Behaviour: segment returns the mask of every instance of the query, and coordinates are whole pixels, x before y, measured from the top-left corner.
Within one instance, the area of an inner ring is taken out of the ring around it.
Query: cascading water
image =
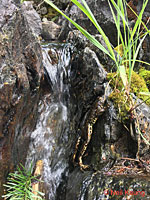
[[[46,199],[54,200],[56,195],[56,191],[62,179],[62,175],[66,174],[69,164],[69,154],[70,152],[68,142],[70,139],[70,130],[69,126],[70,116],[68,107],[69,105],[69,86],[70,66],[70,62],[71,46],[68,44],[48,44],[43,46],[43,62],[46,74],[49,84],[50,91],[43,95],[39,104],[39,118],[36,127],[34,131],[31,135],[31,141],[28,153],[26,165],[29,166],[31,162],[35,164],[37,160],[43,160],[43,179],[46,185]]]

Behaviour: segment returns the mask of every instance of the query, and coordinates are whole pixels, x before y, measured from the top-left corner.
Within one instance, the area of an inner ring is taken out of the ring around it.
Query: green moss
[[[116,72],[112,73],[108,73],[107,75],[107,79],[112,81],[110,83],[111,86],[114,90],[109,97],[114,103],[116,108],[117,107],[119,111],[119,113],[123,121],[128,119],[129,115],[128,116],[131,106],[130,108],[131,101],[127,96],[124,90],[123,89],[123,84],[121,79],[117,74]],[[135,72],[133,70],[132,74],[130,90],[130,93],[134,93],[136,96],[144,101],[147,100],[147,97],[143,95],[140,95],[140,92],[149,92],[149,91],[145,82],[143,78]],[[150,99],[147,101],[146,102],[149,106],[150,104]],[[129,73],[127,69],[127,74]]]
[[[119,90],[115,90],[110,94],[109,98],[113,101],[116,108],[118,108],[120,117],[121,117],[122,121],[124,121],[128,120],[129,116],[130,106],[129,107],[130,103],[127,97],[128,96],[126,96],[124,91],[120,92]]]
[[[133,70],[132,75],[131,82],[130,91],[130,92],[135,94],[135,95],[139,97],[139,93],[142,92],[147,92],[149,91],[146,84],[144,79],[135,72]],[[117,76],[116,72],[112,73],[108,73],[107,77],[109,81],[110,80],[111,80],[110,84],[114,89],[115,87],[120,90],[124,89],[123,88],[123,85],[121,80],[120,77]],[[127,69],[127,76],[129,72],[128,71]]]
[[[48,8],[48,13],[42,17],[48,18],[46,19],[50,20],[55,21],[53,20],[57,18],[59,14],[56,10],[51,7]]]
[[[149,90],[150,90],[150,71],[145,69],[146,68],[140,68],[139,73],[140,76],[143,77]]]

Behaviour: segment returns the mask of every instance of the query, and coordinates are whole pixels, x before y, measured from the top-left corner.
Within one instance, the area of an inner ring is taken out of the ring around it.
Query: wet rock
[[[93,170],[95,171],[99,170],[108,172],[115,162],[122,157],[135,158],[138,148],[137,135],[133,139],[128,130],[129,127],[125,126],[121,122],[116,110],[113,105],[113,103],[107,100],[106,112],[101,116],[99,118],[93,128],[93,133],[91,141],[88,146],[85,157],[83,159],[83,163],[88,164],[90,172],[80,172],[78,167],[72,168],[66,182],[66,195],[61,197],[59,196],[60,199],[98,199],[106,198],[105,194],[103,193],[105,189],[109,187],[110,189],[120,191],[118,190],[129,188],[136,188],[136,180],[130,181],[132,179],[127,179],[108,177],[99,174],[97,181],[93,182],[93,178],[95,174],[91,175]],[[71,76],[71,90],[72,106],[72,124],[75,141],[79,136],[77,135],[82,135],[82,124],[84,117],[91,108],[92,103],[97,95],[102,96],[106,93],[106,100],[111,91],[109,87],[107,88],[106,72],[100,62],[93,46],[89,44],[86,38],[81,35],[78,31],[69,32],[68,41],[74,44],[75,46],[72,63]],[[145,122],[140,121],[140,126],[146,122],[149,122],[149,108],[144,104],[140,105],[144,107],[139,107],[139,113],[142,111],[145,116]],[[58,188],[58,195],[64,193],[64,187]],[[144,153],[149,156],[148,149],[145,148],[143,152],[141,150],[141,155]],[[149,183],[147,180],[144,188],[145,192]],[[139,149],[142,150],[143,141]],[[139,183],[144,185],[145,180]],[[119,198],[122,199],[126,197],[122,196]],[[149,129],[146,129],[147,133],[149,133]],[[114,194],[112,198],[116,199]],[[118,187],[122,184],[121,188]],[[147,161],[149,158],[147,155]],[[139,200],[140,196],[138,196]]]
[[[97,96],[101,96],[105,95],[106,101],[111,91],[110,87],[107,85],[106,74],[107,74],[100,62],[97,55],[94,51],[95,47],[89,43],[87,39],[81,35],[78,31],[74,31],[69,33],[68,40],[74,43],[76,50],[74,49],[76,55],[73,56],[72,66],[71,89],[71,93],[73,97],[72,102],[73,105],[77,105],[75,111],[72,110],[73,119],[73,123],[75,126],[75,130],[81,134],[83,125],[84,127],[84,118],[91,107]],[[111,144],[118,140],[121,137],[126,134],[126,131],[123,127],[121,123],[119,123],[117,113],[111,102],[106,106],[106,111],[97,121],[93,128],[93,133],[91,142],[89,145],[89,155],[84,159],[90,166],[96,170],[102,168],[108,162],[110,157],[112,157],[113,152],[111,152]],[[123,148],[122,149],[119,155],[125,155]],[[124,147],[129,145],[129,141],[126,141]],[[127,154],[129,154],[129,150]],[[80,131],[76,130],[79,129]]]
[[[58,37],[58,35],[60,31],[60,26],[55,23],[52,21],[44,20],[46,21],[42,22],[42,35],[43,39],[48,40],[56,40]]]
[[[1,186],[3,179],[14,165],[24,161],[27,151],[30,138],[29,135],[31,130],[33,130],[36,121],[36,117],[37,105],[39,98],[39,91],[40,81],[43,73],[42,66],[42,57],[41,48],[35,36],[35,32],[32,32],[24,12],[18,7],[17,7],[13,1],[2,1],[0,8],[0,129],[1,153],[0,172],[1,170],[0,178]],[[2,187],[0,186],[0,187],[2,191]]]
[[[48,80],[41,88],[42,92],[41,97],[39,104],[37,125],[35,129],[31,135],[31,140],[28,152],[27,161],[26,163],[29,167],[32,160],[33,166],[39,159],[43,160],[43,168],[42,179],[44,182],[46,193],[46,199],[56,199],[56,191],[63,177],[68,173],[69,167],[69,163],[70,155],[72,148],[72,144],[74,140],[71,129],[72,125],[69,121],[73,118],[70,112],[70,107],[74,106],[70,102],[69,83],[71,72],[70,68],[71,56],[71,44],[62,44],[50,43],[48,44],[43,44],[43,54],[45,70],[48,74],[46,76]],[[57,57],[58,62],[54,62],[54,59]]]
[[[83,48],[88,47],[95,52],[100,62],[104,67],[106,69],[109,71],[111,68],[111,71],[116,70],[115,62],[105,53],[92,44],[84,35],[79,32],[81,31],[75,30],[71,31],[69,33],[66,41],[72,44],[78,49],[79,49]],[[108,50],[108,49],[106,45],[102,36],[98,34],[97,33],[94,37],[104,46],[104,48]],[[115,51],[116,56],[117,58],[117,54]]]
[[[46,15],[47,13],[48,12],[46,7],[43,7],[37,12],[41,15]]]
[[[150,107],[144,103],[143,104],[142,100],[138,99],[134,96],[132,97],[136,99],[136,104],[137,106],[135,110],[136,112],[136,116],[133,116],[137,118],[138,122],[138,123],[135,127],[135,132],[134,139],[138,139],[138,135],[140,134],[142,135],[141,138],[139,149],[139,156],[143,158],[141,159],[148,160],[150,156],[149,153],[150,133]],[[138,127],[139,125],[139,129],[138,131]],[[140,129],[140,133],[139,131]]]
[[[29,26],[32,30],[33,33],[37,36],[41,35],[42,27],[41,21],[40,17],[33,7],[32,2],[28,1],[24,1],[21,5],[22,11],[28,22]]]
[[[104,199],[113,199],[111,200],[119,199],[121,200],[131,198],[135,200],[136,199],[146,199],[150,198],[150,185],[148,179],[144,178],[132,177],[131,176],[129,180],[128,177],[123,176],[117,177],[113,177],[104,175],[99,172],[93,173],[89,172],[83,173],[75,171],[71,174],[71,175],[68,181],[67,189],[66,194],[66,200],[77,199],[88,200],[99,199],[97,200]]]
[[[129,133],[125,128],[121,122],[119,121],[119,117],[117,112],[113,105],[113,103],[108,101],[106,110],[104,114],[97,120],[97,122],[93,128],[93,133],[91,141],[91,143],[89,146],[89,156],[87,157],[87,161],[90,165],[91,169],[98,170],[103,170],[105,168],[109,169],[116,158],[123,157],[135,157],[137,151],[137,147],[136,143],[131,137]]]
[[[67,4],[71,1],[69,0],[54,0],[54,4],[56,4],[59,8],[63,9],[66,8]]]
[[[109,8],[108,2],[103,0],[95,1],[88,0],[87,3],[93,12],[93,13],[101,27],[103,28],[106,34],[110,40],[112,44],[116,46],[117,42],[117,34],[116,29],[111,12]],[[75,22],[79,24],[89,32],[94,35],[98,33],[96,29],[92,23],[90,21],[77,7],[77,6],[73,4],[71,8],[70,7],[69,15]],[[66,38],[67,35],[70,29],[75,29],[73,25],[67,21],[66,23],[63,23],[62,31],[60,35],[60,39],[65,38]]]
[[[78,51],[81,53],[77,54],[77,57],[73,60],[72,69],[72,88],[75,93],[75,95],[79,104],[80,109],[82,110],[83,106],[86,110],[89,106],[88,105],[94,102],[94,97],[95,99],[97,95],[103,95],[104,93],[104,84],[106,80],[106,72],[103,68],[98,59],[94,51],[93,51],[88,47],[87,47],[81,51]]]
[[[7,1],[7,3],[7,5],[5,0],[2,0],[1,3],[0,8],[1,12],[0,19],[0,27],[1,27],[6,23],[9,18],[11,18],[11,17],[13,13],[13,11],[14,13],[16,9],[16,5],[10,0]]]

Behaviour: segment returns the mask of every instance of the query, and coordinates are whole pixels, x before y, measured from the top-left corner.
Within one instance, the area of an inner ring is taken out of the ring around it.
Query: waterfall
[[[45,184],[47,189],[46,194],[46,199],[54,200],[56,195],[56,191],[62,179],[62,175],[66,174],[69,164],[69,152],[70,154],[68,143],[70,137],[69,125],[70,117],[68,109],[69,105],[69,84],[70,70],[71,50],[71,46],[68,44],[47,44],[43,46],[43,63],[46,76],[48,80],[48,85],[45,86],[50,89],[46,94],[42,95],[39,105],[38,116],[39,116],[35,130],[31,133],[31,140],[26,163],[27,167],[31,162],[34,164],[39,160],[43,160],[43,180]]]

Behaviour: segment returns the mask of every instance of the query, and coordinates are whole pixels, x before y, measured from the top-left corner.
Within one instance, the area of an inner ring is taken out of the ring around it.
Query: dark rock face
[[[100,173],[101,172],[92,173],[88,172],[84,173],[79,173],[81,172],[74,171],[68,182],[68,186],[65,200],[78,199],[89,200],[98,199],[111,199],[113,200],[118,199],[122,200],[124,199],[128,199],[129,195],[133,200],[140,199],[148,199],[150,196],[149,182],[148,179],[146,181],[136,177],[136,176],[130,178],[130,180],[129,181],[128,177],[121,176],[123,177],[116,177],[106,176]],[[73,185],[75,187],[70,187]]]
[[[149,160],[150,159],[149,150],[149,144],[147,143],[150,143],[150,113],[149,115],[150,111],[150,107],[143,103],[142,102],[139,98],[138,100],[135,101],[137,101],[137,105],[140,105],[135,109],[138,117],[139,128],[142,135],[139,148],[139,153],[140,157],[145,160]],[[139,132],[137,128],[136,129],[135,134],[135,138],[133,139],[137,139],[138,138]],[[144,140],[145,138],[146,140],[146,141]]]
[[[101,27],[103,28],[106,34],[110,40],[113,45],[116,45],[117,43],[117,39],[116,41],[117,35],[117,34],[115,26],[111,12],[109,8],[108,2],[103,0],[95,1],[88,0],[87,3],[93,12],[93,13]],[[89,32],[92,34],[94,34],[98,33],[96,29],[88,19],[76,6],[77,5],[73,5],[70,10],[69,12],[69,16]],[[60,36],[60,38],[66,37],[67,33],[67,30],[74,29],[74,26],[71,24],[67,22],[65,25],[65,27],[61,33]]]
[[[68,42],[73,43],[77,50],[77,54],[73,61],[72,66],[72,91],[73,95],[76,99],[75,101],[80,111],[76,111],[77,118],[76,120],[79,127],[83,126],[81,122],[83,117],[92,104],[96,96],[103,96],[106,92],[106,100],[109,95],[111,91],[109,87],[107,88],[106,72],[100,62],[102,56],[101,52],[97,51],[95,47],[81,34],[77,31],[71,31],[68,36]],[[113,143],[116,149],[120,155],[135,157],[137,152],[137,138],[139,134],[135,126],[134,136],[131,137],[130,133],[127,131],[119,121],[120,121],[117,115],[117,112],[114,107],[112,103],[108,101],[108,105],[105,113],[98,121],[95,126],[95,133],[93,137],[92,145],[95,149],[96,146],[103,146],[99,155],[105,154],[105,158],[107,153],[110,155],[111,148],[107,146],[107,142]],[[141,104],[141,100],[136,100],[138,105],[136,109],[137,116],[135,117],[139,118],[139,122],[140,130],[146,134],[148,138],[147,139],[149,142],[149,133],[150,129],[149,116],[149,108],[146,104]],[[149,149],[148,145],[142,140],[140,147],[140,155],[146,154]],[[105,63],[110,67],[112,66],[112,62],[109,57],[103,56],[105,59]],[[134,121],[130,120],[131,115],[129,118],[129,125],[132,121],[134,129]],[[100,42],[103,43],[102,39]],[[100,57],[100,59],[97,58]]]
[[[106,92],[107,106],[104,114],[100,116],[93,128],[93,134],[86,153],[88,154],[83,159],[83,163],[90,165],[90,171],[88,172],[84,171],[84,173],[80,171],[78,167],[71,169],[67,179],[65,194],[60,197],[59,194],[64,194],[64,188],[58,188],[58,195],[60,199],[90,199],[88,200],[106,198],[104,192],[107,187],[111,190],[125,191],[125,189],[130,187],[139,189],[139,185],[135,183],[138,181],[144,188],[143,191],[146,191],[147,187],[149,187],[149,182],[145,180],[131,179],[119,177],[115,178],[103,175],[96,171],[107,172],[110,176],[109,171],[116,161],[124,157],[135,159],[138,151],[138,132],[132,137],[130,133],[119,120],[117,112],[112,103],[107,98],[111,91],[109,87],[107,87],[106,73],[99,61],[98,57],[94,51],[94,47],[88,43],[85,37],[81,35],[78,31],[69,32],[68,40],[75,45],[76,53],[73,57],[71,73],[72,74],[71,81],[72,79],[71,85],[72,103],[74,106],[72,110],[72,114],[73,118],[71,123],[76,131],[73,137],[77,140],[78,135],[82,135],[81,128],[83,125],[83,120],[91,106],[96,96],[103,96],[105,90]],[[140,129],[145,131],[149,142],[149,107],[143,104],[136,108],[137,116],[139,120]],[[141,139],[141,143],[139,147],[141,159],[149,160],[149,146],[147,145]],[[115,195],[111,195],[112,199],[116,199]],[[146,123],[147,130],[143,129]],[[120,198],[121,199],[125,198],[122,194]],[[144,153],[146,156],[141,157]],[[134,197],[140,197],[140,192],[138,196]],[[138,100],[139,104],[142,101]],[[108,58],[107,62],[110,62]],[[133,130],[134,128],[134,122],[133,124]],[[94,170],[94,174],[92,170]]]
[[[1,27],[6,23],[7,19],[7,18],[11,18],[12,14],[16,9],[16,5],[14,3],[13,4],[11,0],[7,1],[7,3],[7,5],[5,0],[2,0],[1,3],[0,7],[1,11],[0,20],[0,27]]]
[[[76,113],[83,115],[94,101],[98,95],[103,95],[104,93],[104,84],[106,81],[106,72],[103,68],[98,59],[94,51],[93,51],[88,47],[86,47],[81,50],[81,48],[77,54],[77,55],[72,62],[72,78],[71,80],[72,84],[71,89],[71,93],[74,93],[74,95],[76,99],[75,101],[78,107],[79,111],[79,112]],[[81,117],[77,118],[77,120]],[[80,41],[79,44],[81,44]]]
[[[77,49],[82,49],[86,47],[88,47],[93,51],[95,52],[98,58],[98,59],[102,65],[103,65],[106,70],[107,68],[109,72],[110,68],[111,70],[115,70],[116,72],[115,62],[107,55],[95,46],[85,37],[77,30],[72,30],[74,31],[70,31],[67,38],[67,42],[72,43],[73,43],[74,47],[75,45]],[[107,46],[106,45],[104,40],[100,34],[96,34],[95,37],[102,45],[103,46],[108,50]],[[117,54],[116,55],[117,57]]]
[[[107,101],[111,90],[106,79],[106,72],[100,62],[95,52],[93,51],[94,49],[93,45],[89,44],[85,37],[81,35],[78,31],[74,31],[69,33],[68,40],[74,44],[77,49],[77,53],[72,62],[71,90],[73,105],[76,105],[74,113],[72,113],[73,119],[72,123],[76,122],[74,129],[77,131],[77,129],[81,129],[84,125],[84,119],[87,113],[91,108],[91,106],[97,97],[97,96],[101,96],[105,95]],[[122,137],[126,132],[122,125],[118,121],[118,119],[116,111],[112,104],[109,102],[108,106],[105,113],[98,120],[94,127],[91,144],[92,151],[91,156],[87,162],[94,166],[94,169],[100,169],[108,160],[111,155],[110,147],[109,143],[117,141],[120,136],[120,132],[122,131]],[[107,63],[112,62],[108,58]],[[124,145],[128,146],[128,140]]]
[[[0,188],[2,188],[2,179],[13,166],[14,164],[18,164],[18,162],[24,161],[25,156],[27,151],[29,139],[29,134],[31,130],[33,130],[36,119],[37,104],[39,97],[39,91],[40,81],[43,73],[42,68],[42,59],[41,48],[31,29],[30,29],[25,15],[19,7],[17,7],[13,1],[2,1],[0,7],[0,152],[1,156],[0,169],[1,172],[0,177]]]
[[[54,4],[55,4],[61,8],[63,8],[67,6],[67,4],[71,1],[69,0],[54,0]]]

